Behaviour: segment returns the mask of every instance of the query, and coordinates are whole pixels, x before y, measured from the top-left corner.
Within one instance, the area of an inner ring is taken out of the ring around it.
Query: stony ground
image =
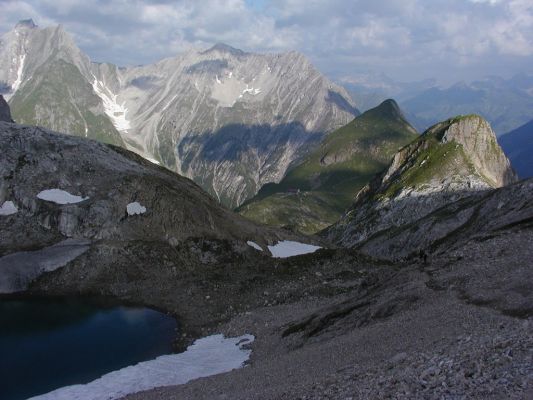
[[[421,260],[412,260],[397,268],[390,267],[389,273],[378,274],[345,292],[326,297],[315,294],[285,304],[256,308],[240,314],[216,328],[229,335],[253,333],[256,337],[249,366],[229,373],[197,380],[181,386],[164,388],[129,396],[129,400],[152,399],[370,399],[379,398],[404,399],[533,399],[533,343],[532,292],[533,232],[528,226],[516,226],[484,239],[476,238],[446,252],[434,255],[425,263]],[[353,258],[350,262],[354,269],[364,268]]]

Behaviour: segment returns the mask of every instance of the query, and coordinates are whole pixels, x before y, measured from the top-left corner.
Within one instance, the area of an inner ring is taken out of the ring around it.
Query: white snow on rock
[[[17,77],[15,81],[13,82],[12,87],[12,95],[17,91],[20,86],[22,82],[22,77],[23,71],[26,55],[24,54],[20,56],[18,69],[17,70]]]
[[[160,165],[160,162],[153,158],[148,156],[143,156],[143,158],[144,158],[148,161],[149,161],[154,164]]]
[[[245,335],[234,338],[226,338],[219,334],[196,340],[185,352],[178,354],[166,355],[109,373],[96,380],[86,384],[69,386],[58,389],[49,393],[31,398],[31,400],[109,400],[121,398],[129,394],[152,389],[157,387],[177,385],[186,383],[191,380],[230,371],[241,367],[249,358],[252,351],[243,347],[253,341],[255,336]]]
[[[18,209],[12,201],[5,201],[0,208],[0,216],[6,216],[11,215],[17,213]]]
[[[247,241],[247,244],[257,250],[262,251],[263,251],[262,247],[260,246],[256,243],[252,241]]]
[[[285,258],[293,256],[305,254],[312,253],[321,248],[320,246],[316,246],[288,240],[278,242],[275,246],[268,246],[273,258]]]
[[[129,203],[126,208],[127,210],[128,215],[137,215],[144,214],[146,211],[146,207],[142,206],[139,202],[131,202],[133,203]]]
[[[106,83],[100,81],[93,75],[94,80],[92,86],[95,93],[101,98],[104,107],[104,111],[118,131],[125,132],[131,128],[130,122],[126,117],[128,110],[124,104],[120,104],[116,101],[118,96],[111,91],[105,84]]]
[[[54,203],[63,205],[66,204],[73,204],[81,202],[90,198],[88,197],[84,198],[80,196],[70,194],[70,193],[60,189],[48,189],[44,190],[37,194],[37,198],[47,201],[54,202]]]

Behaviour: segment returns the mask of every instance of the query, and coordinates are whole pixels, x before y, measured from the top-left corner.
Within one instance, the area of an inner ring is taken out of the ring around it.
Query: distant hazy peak
[[[20,20],[15,26],[15,30],[26,29],[32,29],[37,28],[37,26],[34,22],[32,18],[28,19]]]
[[[228,53],[235,56],[243,56],[249,53],[247,53],[239,49],[233,47],[229,45],[222,43],[218,43],[213,46],[207,50],[201,53],[202,54],[207,54],[218,51],[219,52],[224,53]]]

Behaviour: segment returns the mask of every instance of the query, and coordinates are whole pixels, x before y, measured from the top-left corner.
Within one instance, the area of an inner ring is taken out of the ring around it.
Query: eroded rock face
[[[470,198],[475,202],[493,189],[515,182],[517,178],[508,161],[497,143],[495,135],[486,121],[479,116],[468,116],[455,118],[438,124],[428,129],[420,138],[402,149],[396,154],[388,168],[380,174],[357,194],[354,205],[342,219],[325,233],[332,240],[343,246],[360,248],[374,255],[390,258],[406,255],[431,243],[442,234],[426,227],[418,232],[417,239],[411,234],[412,243],[408,245],[394,234],[398,231],[412,225],[414,231],[418,228],[419,220],[445,206],[465,198]],[[463,223],[472,215],[465,211],[455,210],[458,219]],[[394,236],[385,247],[378,244]]]

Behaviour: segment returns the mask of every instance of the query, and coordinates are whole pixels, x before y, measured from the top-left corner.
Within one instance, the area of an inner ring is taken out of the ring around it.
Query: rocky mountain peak
[[[3,96],[0,94],[0,121],[9,122],[13,122],[12,118],[11,117],[10,109],[8,104],[5,100]]]
[[[247,54],[247,53],[242,50],[233,47],[224,43],[216,43],[216,44],[207,50],[201,53],[203,54],[207,54],[215,52],[225,53],[230,54],[234,56],[243,56]]]
[[[384,119],[394,121],[401,121],[407,123],[404,115],[396,101],[392,99],[386,99],[381,104],[376,107],[365,112],[366,113],[362,114],[374,119]]]
[[[516,181],[517,177],[515,173],[512,169],[509,161],[498,144],[496,136],[489,123],[483,118],[477,115],[468,115],[456,117],[444,122],[443,126],[439,124],[429,130],[428,134],[435,134],[440,137],[440,142],[444,144],[452,141],[461,145],[477,171],[482,175],[490,186],[495,187],[501,187]]]
[[[34,22],[32,18],[28,19],[20,20],[15,26],[15,30],[19,30],[32,29],[37,28],[37,26]]]
[[[351,247],[361,246],[393,228],[409,224],[451,202],[484,193],[489,190],[507,185],[516,181],[517,177],[510,165],[509,161],[498,144],[495,135],[487,121],[476,115],[454,117],[437,124],[430,128],[414,141],[397,152],[388,167],[378,175],[356,195],[354,204],[347,214],[326,233],[330,239]]]

